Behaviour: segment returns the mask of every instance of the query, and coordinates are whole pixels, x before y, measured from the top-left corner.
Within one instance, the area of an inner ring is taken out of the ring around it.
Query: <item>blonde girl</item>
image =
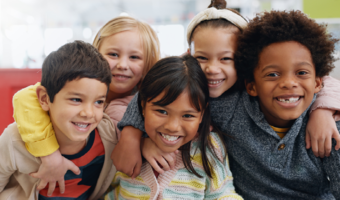
[[[112,78],[106,101],[108,106],[105,111],[110,117],[116,125],[125,111],[125,107],[123,106],[117,112],[110,109],[110,102],[115,99],[119,99],[116,104],[121,105],[127,105],[131,99],[134,92],[147,72],[160,58],[159,42],[156,34],[149,25],[133,18],[124,16],[115,18],[106,23],[99,31],[94,39],[93,46],[96,47],[108,62],[111,68]],[[59,147],[48,113],[42,110],[36,97],[35,91],[39,83],[34,86],[30,86],[16,93],[13,98],[14,116],[16,122],[23,140],[26,144],[27,150],[33,155],[41,158],[42,164],[38,172],[30,174],[34,177],[41,178],[41,182],[37,187],[38,190],[43,189],[49,183],[48,195],[52,194],[58,181],[61,194],[65,191],[64,176],[68,169],[77,174],[81,172],[72,162],[62,157],[58,149]]]

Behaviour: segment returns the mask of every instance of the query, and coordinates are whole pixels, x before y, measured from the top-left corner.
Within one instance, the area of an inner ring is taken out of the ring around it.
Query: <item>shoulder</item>
[[[214,132],[210,132],[209,139],[209,140],[211,143],[213,149],[212,149],[215,153],[220,162],[224,162],[224,160],[226,157],[226,150],[223,141],[218,134]],[[199,149],[199,140],[195,139],[192,143],[191,151],[191,155],[193,156],[198,155],[202,154],[201,153]],[[213,152],[209,151],[207,151],[208,156],[212,158],[214,158]]]
[[[18,126],[17,128],[17,123],[15,122],[7,126],[2,134],[0,138],[1,138],[2,142],[4,140],[8,142],[11,141],[21,141],[23,142],[19,133]]]
[[[226,157],[226,151],[225,144],[218,134],[214,132],[211,132],[209,138],[209,139],[211,142],[213,148],[218,158],[222,163]]]
[[[115,127],[112,121],[109,116],[105,113],[104,112],[102,120],[100,122],[97,127],[98,132],[101,138],[108,139],[106,140],[112,141],[116,141],[116,134]]]
[[[121,107],[124,106],[122,107],[127,107],[129,103],[133,98],[135,96],[125,96],[127,97],[115,99],[110,102],[106,109],[106,110],[110,109],[109,110],[113,108]]]
[[[111,101],[107,107],[106,106],[105,113],[109,115],[111,119],[115,120],[120,121],[124,114],[126,110],[128,105],[132,99],[134,97],[132,96],[127,96],[127,97],[116,99]]]

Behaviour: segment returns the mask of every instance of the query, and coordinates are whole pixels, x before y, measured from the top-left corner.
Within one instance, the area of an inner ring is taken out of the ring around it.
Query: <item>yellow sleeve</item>
[[[41,107],[36,95],[36,89],[40,84],[39,82],[33,86],[29,86],[17,92],[13,97],[13,108],[14,106],[13,116],[17,124],[22,139],[25,143],[27,149],[33,156],[38,157],[46,156],[51,154],[56,151],[59,147],[50,119],[48,112],[44,111]]]

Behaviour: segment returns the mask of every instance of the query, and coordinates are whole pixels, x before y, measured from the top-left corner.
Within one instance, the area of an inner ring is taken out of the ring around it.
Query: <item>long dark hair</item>
[[[206,77],[200,66],[199,62],[193,57],[189,55],[182,57],[169,57],[162,59],[155,64],[147,74],[141,84],[138,98],[140,113],[142,113],[142,107],[145,107],[146,103],[151,101],[164,91],[165,93],[162,99],[154,103],[155,105],[164,106],[168,105],[175,101],[180,94],[186,89],[189,91],[190,100],[193,106],[200,112],[204,113],[198,131],[199,148],[201,152],[203,166],[205,171],[209,177],[212,177],[212,173],[210,168],[211,164],[207,156],[207,152],[208,148],[211,152],[215,153],[209,138],[210,133],[209,129],[210,123],[210,107],[208,102],[209,98],[209,91]],[[190,153],[191,141],[180,147],[184,164],[187,169],[199,177],[203,177],[197,173],[192,166]]]

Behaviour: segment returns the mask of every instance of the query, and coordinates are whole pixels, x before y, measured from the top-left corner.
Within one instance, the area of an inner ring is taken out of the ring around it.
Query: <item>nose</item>
[[[298,82],[296,77],[293,75],[286,75],[281,78],[280,87],[283,88],[290,89],[294,88],[298,86]]]
[[[120,58],[117,64],[117,69],[124,70],[126,70],[128,67],[128,58],[127,58],[124,56],[120,57]]]
[[[80,112],[80,116],[86,118],[90,118],[94,117],[94,113],[93,106],[88,104],[84,105],[83,104],[82,110]]]
[[[204,67],[204,72],[208,74],[217,74],[221,72],[221,70],[216,61],[209,61]]]
[[[178,132],[180,129],[180,121],[181,120],[177,119],[177,117],[169,117],[167,121],[164,126],[165,129],[173,133]]]

